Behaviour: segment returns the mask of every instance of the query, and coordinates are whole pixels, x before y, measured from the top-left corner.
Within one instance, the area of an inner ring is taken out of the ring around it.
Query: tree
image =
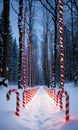
[[[45,27],[45,28],[44,32],[45,30],[44,35],[44,39],[43,52],[43,66],[44,78],[45,86],[46,84],[49,88],[49,64],[48,51],[48,36],[49,24],[48,13],[46,13]]]
[[[3,30],[3,10],[0,15],[0,78],[1,76],[2,66],[3,54],[3,32],[2,34]]]
[[[45,8],[52,16],[52,19],[54,23],[54,63],[53,67],[54,79],[54,86],[52,87],[56,87],[56,67],[57,53],[57,31],[58,33],[57,27],[58,23],[57,25],[58,21],[58,0],[53,1],[49,2],[50,1],[46,0],[46,3],[41,0],[40,1],[41,3]]]
[[[23,0],[20,0],[19,3],[19,8],[18,21],[19,37],[19,60],[18,73],[18,88],[22,89],[22,37],[23,33],[22,22],[22,14],[23,4]]]
[[[12,73],[13,78],[13,82],[16,83],[17,83],[18,79],[18,48],[17,44],[16,39],[14,39],[13,46],[13,75]]]
[[[9,70],[8,73],[8,77],[10,84],[12,82],[13,83],[17,83],[18,79],[18,49],[16,39],[12,39],[14,38],[10,36],[10,40],[9,51],[9,57],[8,66]]]
[[[52,77],[53,79],[52,72],[53,62],[52,58],[53,60],[53,53],[52,48],[53,50],[52,43],[53,42],[52,39],[53,35],[52,37],[52,31],[49,31],[49,49],[50,55],[49,62],[50,66],[49,64],[50,67],[49,72],[49,79],[50,79],[49,83],[51,87],[53,86],[53,82]]]
[[[75,77],[75,75],[77,75],[77,57],[76,55],[77,51],[77,45],[76,41],[77,41],[76,33],[75,33],[77,30],[77,22],[75,21],[78,21],[78,7],[77,9],[78,5],[78,2],[75,0],[71,0],[69,1],[67,0],[65,4],[68,8],[70,13],[70,29],[69,27],[71,34],[70,32],[71,40],[71,45],[70,43],[71,48],[70,46],[71,49],[70,49],[72,53],[71,54],[71,59],[70,63],[71,61],[71,67],[70,68],[71,72],[70,70],[71,80],[73,80],[75,83],[76,79],[75,81],[76,78]],[[66,24],[65,26],[67,26]],[[76,77],[78,77],[78,76],[77,76]]]
[[[72,67],[72,61],[71,63],[72,57],[72,48],[71,37],[71,33],[65,25],[64,28],[64,52],[65,56],[64,54],[65,58],[64,57],[65,61],[64,59],[65,63],[64,61],[65,67],[65,80],[67,81],[71,81],[72,79],[72,69],[71,71]]]
[[[2,75],[1,73],[2,80],[0,84],[2,84],[6,87],[8,87],[8,55],[9,41],[9,18],[10,4],[10,0],[4,0],[3,4],[4,8],[4,12],[3,10],[4,14],[4,27],[3,40],[3,57],[2,70]]]
[[[13,74],[12,76],[13,72],[13,61],[14,63],[13,58],[13,43],[14,45],[13,40],[12,31],[10,27],[10,29],[9,42],[10,43],[9,46],[8,52],[9,50],[8,54],[8,58],[9,56],[8,61],[8,78],[9,82],[14,82],[12,81],[13,79]]]
[[[29,80],[28,83],[29,81],[29,86],[33,86],[33,68],[32,70],[33,62],[34,62],[33,59],[33,55],[34,51],[33,53],[34,48],[34,44],[33,39],[34,36],[33,31],[34,17],[35,11],[35,2],[33,0],[29,0],[28,2],[29,12],[29,24],[28,22],[29,27],[28,38],[28,76]]]

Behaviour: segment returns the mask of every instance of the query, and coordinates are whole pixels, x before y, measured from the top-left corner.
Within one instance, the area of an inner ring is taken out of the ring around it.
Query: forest
[[[18,84],[18,88],[22,88],[24,83],[25,82],[27,86],[44,85],[55,87],[57,83],[60,87],[61,72],[60,65],[60,40],[59,19],[59,0],[0,0],[0,6],[3,10],[0,10],[0,85],[5,85],[3,86],[8,87],[8,83],[11,83]],[[74,82],[75,86],[77,86],[78,84],[78,0],[63,0],[63,33],[64,55],[64,78],[65,82],[70,82],[68,81]],[[17,29],[19,34],[15,35],[14,34]],[[16,23],[16,27],[15,30],[13,30],[13,29]],[[13,23],[12,18],[16,19]]]

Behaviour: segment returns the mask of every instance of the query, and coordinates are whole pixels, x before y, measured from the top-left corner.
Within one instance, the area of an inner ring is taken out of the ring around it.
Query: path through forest
[[[58,130],[59,125],[61,124],[60,122],[61,120],[59,118],[60,111],[58,109],[53,100],[49,97],[44,89],[44,88],[41,87],[37,93],[34,98],[26,107],[25,113],[26,115],[26,120],[24,121],[28,122],[26,121],[30,122],[28,127],[28,130],[30,130],[31,127],[31,130]],[[33,125],[32,124],[34,121],[34,125],[35,129],[33,129]],[[31,120],[32,118],[32,122]],[[49,129],[48,127],[49,125]]]
[[[11,89],[16,87],[16,84],[15,86],[11,86],[7,89],[8,88],[2,87],[0,89],[0,130],[35,130],[78,130],[78,102],[77,104],[78,98],[78,87],[73,87],[75,86],[71,83],[67,83],[66,85],[65,83],[65,90],[67,90],[70,96],[70,120],[69,122],[65,122],[65,111],[63,110],[59,111],[59,110],[54,101],[49,97],[44,89],[45,86],[35,86],[40,88],[39,89],[38,91],[31,101],[27,104],[25,108],[22,107],[22,93],[23,91],[21,89],[17,91],[21,92],[20,93],[20,101],[21,99],[20,106],[21,106],[20,111],[20,116],[16,116],[15,114],[16,104],[16,96],[14,92],[11,96],[11,97],[10,101],[7,101],[6,98],[6,94],[10,88],[12,88]],[[59,88],[55,89],[58,90],[58,89]]]

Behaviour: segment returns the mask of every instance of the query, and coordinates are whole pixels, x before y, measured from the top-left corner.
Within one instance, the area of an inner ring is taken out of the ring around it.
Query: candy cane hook
[[[7,94],[6,96],[7,100],[10,100],[11,93],[15,92],[16,94],[16,110],[15,114],[18,116],[20,116],[20,96],[19,92],[15,89],[10,89]]]

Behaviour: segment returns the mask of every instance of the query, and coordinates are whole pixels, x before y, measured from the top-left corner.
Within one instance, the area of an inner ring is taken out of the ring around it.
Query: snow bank
[[[78,96],[78,88],[73,86],[75,85],[72,83],[66,83],[65,86],[65,90],[67,90],[70,96],[70,121],[66,123],[65,124],[64,118],[65,114],[64,110],[60,111],[59,110],[52,99],[48,96],[44,89],[45,86],[37,86],[40,88],[36,95],[34,96],[33,100],[29,103],[28,103],[24,109],[22,106],[22,90],[19,90],[21,97],[21,116],[19,117],[15,115],[16,101],[16,96],[14,92],[11,96],[11,97],[10,101],[7,101],[6,98],[6,94],[10,88],[17,88],[17,86],[9,86],[9,88],[3,88],[1,85],[0,90],[0,130],[78,130],[78,102],[77,104]],[[58,91],[58,88],[57,89]]]

